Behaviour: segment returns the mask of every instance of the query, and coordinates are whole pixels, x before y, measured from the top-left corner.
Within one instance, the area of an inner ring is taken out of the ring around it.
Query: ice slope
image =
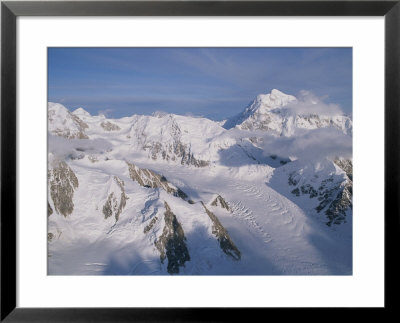
[[[216,266],[209,273],[214,273],[222,272],[225,267],[230,267],[235,261],[231,259],[219,248],[218,243],[211,232],[212,224],[200,203],[191,204],[178,197],[169,194],[164,190],[157,188],[143,187],[129,177],[127,165],[122,162],[105,162],[101,171],[91,165],[85,159],[72,162],[72,167],[80,183],[80,188],[76,191],[74,200],[75,208],[71,216],[65,218],[55,214],[49,216],[49,229],[56,237],[49,242],[49,273],[68,274],[168,274],[166,267],[160,261],[160,255],[154,242],[160,237],[165,224],[162,216],[165,211],[164,202],[168,203],[183,228],[186,238],[191,261],[181,268],[180,273],[203,274],[208,273],[202,267]],[[102,210],[109,194],[120,189],[113,184],[115,173],[120,173],[119,179],[124,182],[125,192],[128,198],[125,206],[117,222],[114,217],[105,218]],[[158,218],[152,226],[152,219]]]
[[[162,229],[163,221],[158,222],[149,234],[142,232],[155,216],[161,217],[164,210],[162,201],[167,201],[184,230],[191,259],[181,269],[180,274],[208,275],[219,274],[245,275],[266,274],[282,275],[329,274],[351,274],[351,235],[344,238],[315,218],[311,217],[296,204],[267,185],[265,178],[246,180],[235,178],[226,173],[210,175],[203,169],[170,167],[164,171],[165,178],[173,178],[196,204],[190,204],[161,190],[141,187],[130,179],[122,162],[107,161],[95,166],[85,160],[71,162],[71,166],[80,182],[74,198],[75,210],[67,219],[54,213],[49,218],[49,228],[58,238],[49,242],[49,274],[168,274],[165,266],[160,261],[160,255],[154,245],[154,241]],[[241,259],[237,261],[223,253],[211,231],[212,225],[198,201],[203,201],[220,220],[241,253]],[[112,186],[113,177],[116,172],[125,183],[125,191],[128,197],[126,205],[117,223],[113,217],[105,219],[101,211]],[[209,205],[216,191],[222,195],[232,209],[231,213],[220,207]]]

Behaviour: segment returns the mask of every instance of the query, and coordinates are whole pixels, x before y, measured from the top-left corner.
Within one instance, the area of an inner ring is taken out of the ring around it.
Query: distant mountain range
[[[136,115],[119,119],[109,119],[104,116],[92,116],[82,108],[71,112],[59,103],[48,103],[48,212],[49,274],[98,275],[157,275],[180,274],[189,275],[352,274],[352,159],[350,154],[306,155],[285,154],[285,143],[302,147],[316,136],[322,138],[321,131],[333,131],[340,140],[352,142],[352,118],[341,113],[315,113],[312,102],[305,103],[295,97],[273,89],[270,94],[260,94],[239,114],[220,123],[204,118],[168,114]],[[325,146],[330,147],[330,132]]]

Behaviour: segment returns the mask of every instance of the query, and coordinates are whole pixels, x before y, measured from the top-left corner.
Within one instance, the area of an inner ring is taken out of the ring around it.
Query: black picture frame
[[[396,296],[393,292],[398,288],[398,276],[396,262],[398,256],[399,218],[399,189],[400,171],[399,149],[400,71],[400,1],[262,1],[85,1],[72,2],[42,1],[2,1],[1,6],[1,295],[1,321],[8,322],[109,322],[210,321],[238,321],[244,314],[250,322],[267,310],[280,311],[288,309],[199,308],[17,308],[16,261],[16,191],[17,187],[16,176],[16,136],[17,132],[16,115],[16,19],[20,16],[384,16],[385,20],[385,184],[385,308],[367,312],[371,319],[375,315],[381,318],[382,311],[396,310]],[[325,309],[332,316],[338,315],[331,309]],[[304,310],[291,308],[303,316]]]

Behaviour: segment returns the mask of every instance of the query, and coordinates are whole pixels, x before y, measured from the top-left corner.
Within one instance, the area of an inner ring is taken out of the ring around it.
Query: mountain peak
[[[74,115],[85,116],[90,116],[92,115],[81,107],[80,107],[78,108],[72,112]]]
[[[233,117],[227,120],[228,121],[224,124],[224,128],[229,129],[241,124],[246,120],[250,118],[259,118],[255,116],[264,116],[274,109],[283,107],[292,102],[297,100],[297,98],[291,95],[286,94],[276,89],[272,89],[271,93],[264,94],[260,94],[246,107],[244,111]]]
[[[76,114],[70,112],[66,107],[61,104],[57,103],[48,102],[48,128],[49,132],[55,135],[64,137],[68,139],[88,139],[88,137],[85,133],[85,129],[89,126],[81,119],[80,120],[81,115],[77,116]]]
[[[277,89],[272,89],[270,95],[273,96],[288,96],[288,95],[282,92]]]
[[[250,106],[252,112],[253,111],[260,110],[260,112],[264,112],[273,109],[277,108],[282,107],[288,104],[289,102],[298,100],[294,96],[286,94],[274,88],[270,93],[266,94],[261,94],[257,96],[256,100],[253,101]]]
[[[68,111],[68,109],[60,103],[48,102],[48,110],[51,111],[67,113]]]
[[[298,99],[294,96],[286,94],[274,88],[269,94],[260,94],[239,114],[227,120],[223,127],[227,129],[238,127],[242,130],[260,130],[267,131],[276,135],[292,136],[296,131],[296,129],[312,129],[323,128],[332,126],[346,133],[351,132],[352,126],[352,120],[342,115],[338,106],[325,104],[309,93],[305,91]]]

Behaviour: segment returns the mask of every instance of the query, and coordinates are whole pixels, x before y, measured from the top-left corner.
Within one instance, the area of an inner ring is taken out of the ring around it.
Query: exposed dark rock
[[[54,236],[54,234],[50,232],[49,232],[47,236],[48,243],[49,242],[51,242],[53,240]]]
[[[187,146],[189,145],[184,145],[184,144],[177,140],[175,140],[172,149],[173,147],[173,154],[177,157],[181,159],[180,163],[183,165],[192,165],[198,167],[205,167],[209,165],[209,162],[202,160],[196,159],[191,151],[190,147]],[[168,154],[165,150],[163,156],[167,156]]]
[[[196,167],[205,167],[209,165],[209,161],[201,160],[196,158],[191,150],[190,144],[186,144],[182,143],[181,138],[181,131],[177,123],[171,117],[169,132],[172,138],[173,138],[172,142],[167,143],[157,142],[150,142],[142,141],[142,150],[148,151],[150,159],[156,160],[160,158],[166,160],[179,161],[183,165],[192,165]],[[143,133],[139,136],[143,138]]]
[[[151,158],[154,160],[156,160],[158,155],[162,150],[162,146],[161,143],[160,143],[156,142],[158,143],[153,143],[150,150],[151,154]],[[164,156],[165,155],[165,151],[163,151]]]
[[[251,120],[253,119],[246,120],[242,123],[241,124],[241,129],[246,130],[262,130],[266,131],[270,130],[274,130],[274,129],[270,127],[271,119],[270,115],[265,114],[263,120]]]
[[[83,132],[71,133],[70,130],[54,130],[53,132],[55,135],[64,137],[68,139],[89,139],[89,137]]]
[[[84,122],[77,116],[69,112],[68,113],[68,117],[72,119],[77,128],[76,132],[69,129],[56,129],[51,132],[55,134],[55,135],[64,137],[68,139],[86,139],[90,138],[85,134],[85,129],[87,129],[88,125]],[[50,123],[53,119],[51,113],[54,113],[54,111],[49,111],[49,119]]]
[[[124,185],[124,181],[119,178],[116,176],[114,176],[114,180],[117,184],[119,187],[121,191],[120,193],[120,197],[119,202],[116,196],[115,197],[114,192],[111,192],[108,197],[106,202],[103,207],[103,213],[106,219],[111,216],[114,215],[116,221],[118,221],[120,215],[123,209],[126,205],[126,202],[128,198],[126,194],[125,193]]]
[[[326,195],[324,199],[321,199],[321,203],[316,207],[317,212],[321,212],[324,208],[332,202],[332,201],[333,200],[329,199],[329,195]]]
[[[338,192],[335,199],[333,200],[328,209],[325,213],[328,217],[329,221],[327,223],[328,226],[331,226],[333,224],[340,224],[346,222],[346,211],[350,208],[352,208],[352,187],[350,183],[347,183],[342,190]]]
[[[118,202],[113,192],[108,196],[106,203],[103,207],[103,213],[106,219],[111,216],[112,216],[114,210],[115,212],[118,208]]]
[[[311,199],[315,197],[318,196],[318,192],[309,184],[305,184],[307,185],[303,185],[300,187],[302,195],[303,194],[309,194]]]
[[[231,209],[226,201],[219,195],[217,195],[217,196],[211,203],[212,206],[220,206],[220,207],[225,209],[230,212],[231,212]]]
[[[290,192],[296,196],[307,195],[311,198],[317,197],[319,203],[314,209],[319,213],[323,211],[326,215],[328,220],[326,223],[328,225],[346,223],[346,214],[348,209],[352,207],[352,181],[346,178],[345,181],[341,176],[337,177],[331,176],[322,181],[317,190],[312,185],[308,184],[300,185]],[[288,184],[294,186],[299,185],[299,175],[293,172],[289,175]],[[351,178],[352,167],[351,169],[351,162],[347,161],[345,164],[349,173]],[[313,177],[318,178],[318,175]]]
[[[78,150],[74,151],[73,153],[69,154],[68,158],[70,158],[72,160],[80,160],[84,158],[85,156],[85,154],[81,152],[78,152]]]
[[[153,227],[154,226],[158,219],[158,218],[156,215],[144,229],[144,234],[148,233]]]
[[[288,184],[292,186],[296,186],[299,182],[299,179],[295,177],[297,177],[295,172],[293,172],[289,174],[288,180]]]
[[[71,113],[72,114],[70,114],[72,118],[76,123],[77,124],[78,124],[80,129],[83,131],[88,128],[89,128],[87,124],[80,119],[80,118],[75,115]]]
[[[174,196],[179,197],[186,201],[188,197],[186,193],[184,193],[181,189],[177,188],[168,182],[168,180],[163,176],[149,169],[140,168],[133,164],[127,162],[129,170],[130,178],[135,181],[140,185],[144,187],[153,188],[162,188],[168,193]]]
[[[179,267],[183,267],[185,262],[190,260],[190,256],[185,242],[186,240],[183,229],[181,225],[178,221],[175,215],[171,210],[168,204],[165,201],[164,204],[166,210],[164,214],[165,225],[162,234],[159,238],[155,243],[156,248],[159,250],[161,263],[164,263],[165,258],[169,259],[168,260],[167,271],[171,274],[175,274],[179,273]]]
[[[333,224],[337,224],[346,223],[346,213],[349,208],[352,208],[352,182],[349,180],[344,183],[339,183],[326,187],[327,183],[332,183],[334,179],[330,180],[329,179],[322,182],[323,183],[318,190],[320,190],[318,200],[322,202],[316,207],[317,213],[325,210],[328,220],[326,223],[329,227]]]
[[[181,189],[177,188],[176,192],[173,193],[174,196],[179,197],[186,201],[188,197],[186,193],[184,193]]]
[[[291,193],[297,196],[300,196],[300,192],[299,188],[296,188],[292,190]]]
[[[353,168],[352,161],[348,159],[337,159],[333,162],[338,166],[344,171],[345,171],[347,176],[348,176],[351,181],[353,180],[352,176],[353,172]]]
[[[53,210],[50,205],[48,201],[47,206],[48,216],[50,216],[53,212]]]
[[[79,184],[78,180],[75,174],[69,166],[63,161],[55,162],[54,167],[48,171],[50,193],[56,212],[63,215],[65,217],[69,215],[73,212],[74,205],[73,200],[74,190],[78,188]]]
[[[234,259],[236,260],[240,260],[241,256],[241,254],[239,250],[235,245],[228,234],[226,230],[215,215],[210,211],[207,209],[203,202],[201,202],[207,214],[211,220],[213,224],[212,228],[212,232],[216,237],[219,242],[220,246],[220,247],[224,252],[226,254],[230,256]]]
[[[100,124],[102,128],[106,131],[116,131],[120,130],[120,127],[119,126],[115,124],[110,122],[111,121],[105,121],[104,123],[104,121]]]
[[[320,191],[324,190],[324,189],[328,183],[332,183],[334,181],[333,177],[330,177],[326,179],[321,182],[321,186],[317,189]],[[321,191],[320,194],[321,196]]]
[[[263,142],[263,138],[253,136],[248,138],[250,142],[256,145]],[[272,156],[271,157],[272,159]]]

